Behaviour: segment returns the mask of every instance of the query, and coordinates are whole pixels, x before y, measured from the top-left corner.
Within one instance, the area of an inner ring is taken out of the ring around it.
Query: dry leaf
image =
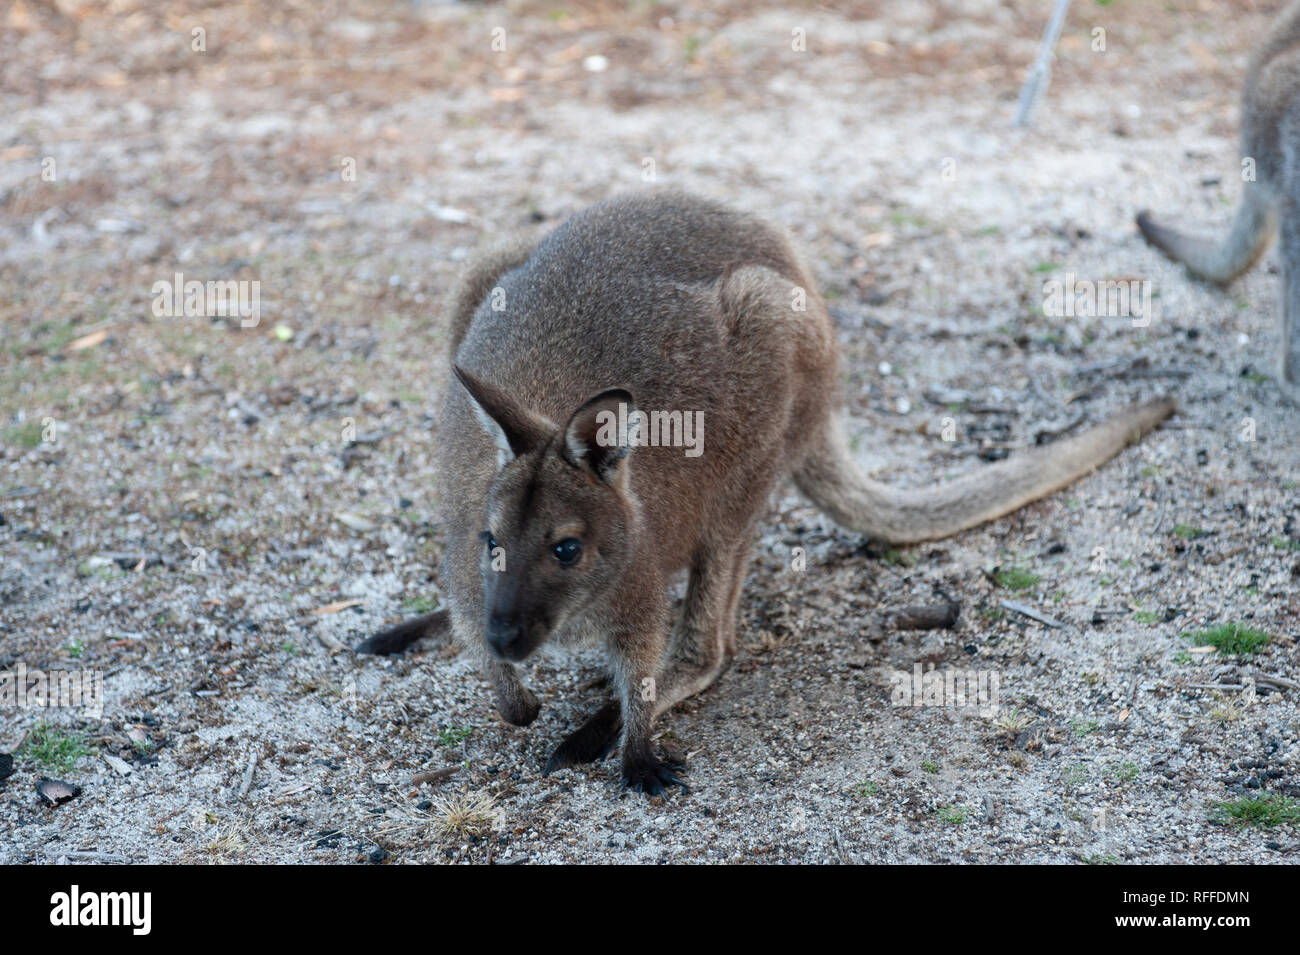
[[[346,512],[340,512],[335,515],[338,521],[355,530],[363,533],[373,531],[377,528],[374,523],[362,517]]]
[[[88,334],[74,340],[67,345],[66,351],[73,352],[84,350],[94,347],[102,343],[107,337],[110,329],[104,328]]]
[[[334,614],[346,609],[363,604],[363,600],[359,599],[347,599],[336,601],[310,611],[312,615],[321,616]]]

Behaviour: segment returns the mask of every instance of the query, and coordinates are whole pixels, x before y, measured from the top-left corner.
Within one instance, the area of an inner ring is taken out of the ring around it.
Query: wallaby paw
[[[599,762],[608,756],[617,743],[619,729],[617,719],[607,722],[593,718],[563,740],[553,753],[542,771],[547,775],[557,770],[594,762]]]
[[[410,639],[405,625],[398,625],[375,634],[354,647],[354,652],[358,654],[383,655],[394,655],[400,653],[414,641]]]
[[[526,726],[536,719],[540,711],[540,704],[535,694],[526,687],[520,685],[508,696],[499,696],[497,700],[497,709],[503,719],[515,726]]]
[[[1275,379],[1283,401],[1292,407],[1300,407],[1300,376],[1295,380],[1289,380],[1284,376],[1279,375]]]
[[[689,794],[690,788],[675,775],[675,770],[681,770],[682,766],[670,765],[654,756],[650,755],[629,763],[625,759],[622,773],[624,788],[637,792],[642,792],[649,797],[666,795],[665,788],[675,785],[680,787],[685,794]]]

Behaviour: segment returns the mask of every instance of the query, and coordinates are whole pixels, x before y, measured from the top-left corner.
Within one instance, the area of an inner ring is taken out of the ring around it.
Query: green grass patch
[[[438,741],[442,746],[449,747],[458,745],[471,736],[473,731],[472,728],[465,727],[457,729],[450,728],[440,731],[438,737]]]
[[[18,752],[21,758],[32,760],[43,768],[56,773],[66,773],[71,771],[83,756],[92,755],[94,750],[87,746],[84,734],[59,730],[43,721],[34,726]]]
[[[1094,720],[1069,720],[1070,729],[1078,736],[1086,736],[1096,731],[1099,727],[1098,721]]]
[[[5,431],[5,443],[24,448],[34,448],[42,444],[42,429],[39,422],[34,421],[11,427]]]
[[[1140,770],[1136,763],[1129,761],[1125,761],[1108,769],[1108,774],[1117,780],[1123,782],[1131,782],[1137,778]]]
[[[1000,587],[1015,591],[1023,591],[1031,589],[1041,581],[1040,576],[1021,566],[1014,566],[1000,569],[995,573],[995,580]]]
[[[1062,783],[1068,787],[1074,788],[1082,785],[1087,781],[1088,773],[1087,766],[1082,763],[1077,763],[1066,767],[1062,769],[1060,776]]]
[[[1237,623],[1229,623],[1184,635],[1198,646],[1214,646],[1221,654],[1248,655],[1256,653],[1271,640],[1271,636],[1266,632]]]
[[[1211,808],[1210,819],[1214,823],[1239,827],[1254,826],[1264,828],[1274,828],[1281,825],[1300,825],[1300,802],[1292,798],[1275,794],[1265,794],[1258,797],[1245,797],[1213,804]]]
[[[402,606],[402,610],[417,614],[424,614],[433,612],[438,608],[439,604],[437,597],[429,595],[413,598],[405,602]]]
[[[962,825],[969,819],[969,810],[964,807],[958,806],[941,806],[936,811],[938,818],[945,823],[952,825]]]

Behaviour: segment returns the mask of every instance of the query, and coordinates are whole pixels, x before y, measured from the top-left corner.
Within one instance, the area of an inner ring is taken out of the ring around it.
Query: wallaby
[[[1184,264],[1193,275],[1210,282],[1226,285],[1251,268],[1266,251],[1281,221],[1282,297],[1281,349],[1277,375],[1291,398],[1300,397],[1300,3],[1293,3],[1273,21],[1262,44],[1254,51],[1248,65],[1242,102],[1240,138],[1244,187],[1230,233],[1222,243],[1188,236],[1158,223],[1144,210],[1135,219],[1141,232],[1150,243]]]
[[[1088,473],[1173,412],[1166,397],[1141,404],[1080,435],[999,462],[931,490],[894,489],[870,480],[854,464],[836,407],[840,360],[833,322],[805,267],[779,232],[758,219],[688,194],[656,193],[608,200],[577,214],[535,245],[519,244],[488,254],[467,268],[453,297],[450,321],[454,369],[443,401],[438,435],[445,556],[441,580],[449,607],[377,635],[358,650],[392,653],[421,637],[454,631],[482,654],[501,716],[512,724],[528,725],[540,711],[536,696],[521,684],[515,666],[547,642],[604,644],[617,696],[556,748],[545,771],[603,758],[620,740],[624,786],[655,796],[682,780],[651,750],[651,725],[659,714],[714,682],[736,651],[736,610],[758,521],[777,483],[791,475],[799,489],[843,528],[900,544],[944,537],[1010,512]],[[661,438],[675,412],[701,422],[702,454],[646,437],[658,419]],[[670,577],[688,569],[686,596],[675,626],[671,618]]]

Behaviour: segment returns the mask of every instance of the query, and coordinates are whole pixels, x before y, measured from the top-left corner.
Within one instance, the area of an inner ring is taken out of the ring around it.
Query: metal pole
[[[1070,0],[1057,0],[1054,12],[1042,39],[1036,60],[1021,91],[1017,113],[1013,125],[1019,127],[1026,125],[1031,111],[1037,99],[1050,83],[1051,63],[1069,5]]]

